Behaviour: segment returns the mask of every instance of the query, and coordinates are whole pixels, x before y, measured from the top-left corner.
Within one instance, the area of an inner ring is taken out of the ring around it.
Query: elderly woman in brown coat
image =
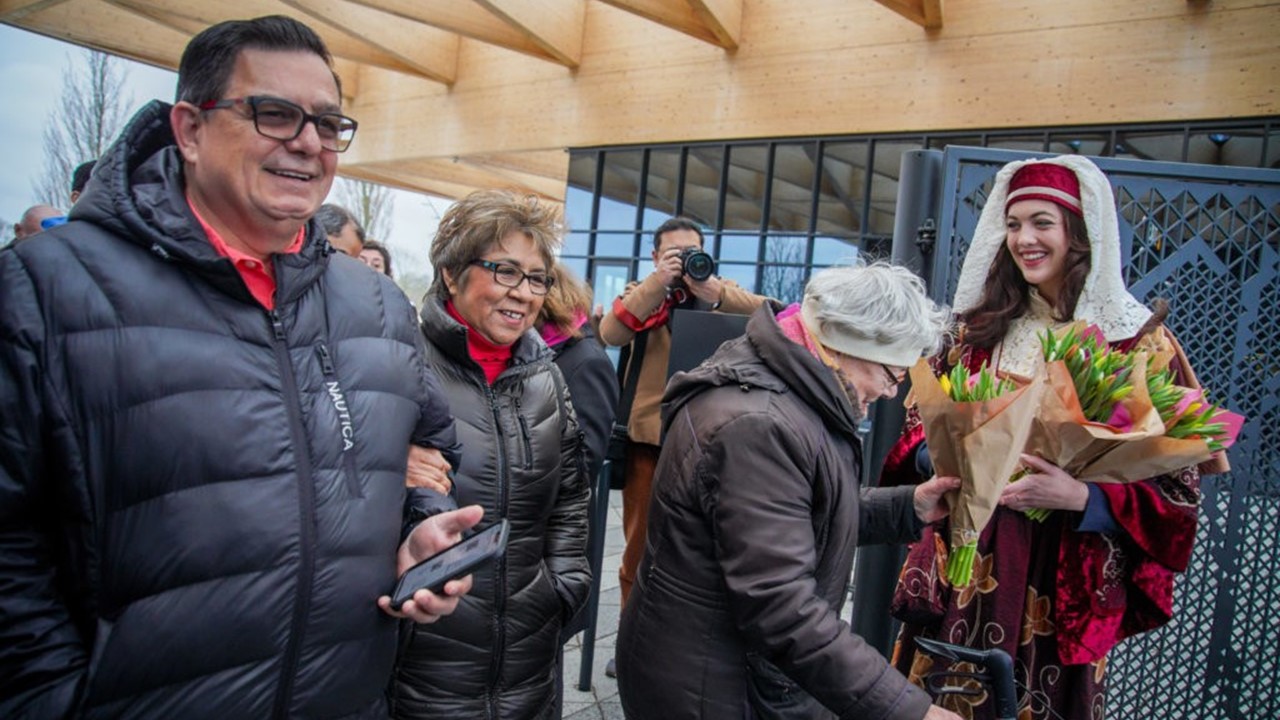
[[[664,398],[664,441],[652,496],[645,558],[622,618],[616,657],[623,708],[632,720],[692,718],[828,718],[949,719],[957,716],[936,706],[839,620],[857,544],[916,539],[925,523],[946,514],[942,493],[959,486],[957,478],[937,478],[913,488],[881,490],[860,488],[861,446],[855,430],[871,401],[893,396],[909,365],[938,348],[948,316],[926,298],[922,283],[904,268],[879,264],[828,269],[810,280],[802,305],[776,314],[773,307],[760,308],[749,321],[745,337],[727,343],[701,367],[673,379]]]

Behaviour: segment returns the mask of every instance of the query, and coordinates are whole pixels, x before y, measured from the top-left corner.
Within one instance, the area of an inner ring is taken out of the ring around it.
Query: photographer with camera
[[[619,375],[623,380],[621,411],[615,427],[615,436],[625,434],[624,453],[623,521],[625,544],[619,575],[623,606],[626,602],[644,551],[651,483],[660,448],[660,402],[666,385],[668,364],[671,349],[670,314],[673,309],[682,308],[748,315],[765,303],[768,298],[745,291],[735,283],[715,276],[715,261],[703,249],[703,232],[694,220],[680,216],[666,221],[654,231],[653,272],[641,281],[630,283],[600,320],[600,336],[607,345],[626,347],[620,360]],[[606,672],[613,677],[614,661],[610,659]],[[629,411],[625,411],[627,398],[632,398]]]

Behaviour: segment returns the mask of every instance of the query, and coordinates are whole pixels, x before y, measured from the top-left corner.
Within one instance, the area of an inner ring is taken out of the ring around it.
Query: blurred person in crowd
[[[329,243],[336,249],[352,257],[359,258],[365,239],[364,229],[351,213],[340,206],[333,204],[323,204],[315,214],[315,220],[327,235]]]
[[[613,423],[619,392],[615,369],[597,337],[588,318],[592,300],[591,290],[566,267],[557,263],[552,271],[556,281],[548,293],[537,321],[538,328],[568,384],[579,423],[583,431],[587,459],[586,470],[589,478],[595,478],[603,462]]]
[[[674,376],[663,398],[664,441],[654,478],[645,554],[621,621],[616,658],[623,709],[632,720],[674,720],[682,718],[862,718],[959,720],[956,715],[937,706],[840,620],[858,544],[913,541],[926,523],[947,515],[943,493],[959,488],[959,478],[935,478],[919,486],[884,490],[861,487],[862,447],[856,430],[871,401],[894,396],[910,365],[939,347],[948,325],[948,314],[928,300],[922,281],[905,268],[878,264],[825,269],[809,280],[802,303],[778,313],[772,303],[754,312],[743,337],[727,342],[696,370]]]
[[[29,238],[42,232],[50,227],[55,226],[65,217],[61,210],[45,204],[37,204],[25,210],[18,223],[14,226],[15,242]]]
[[[412,442],[456,460],[456,435],[439,382],[423,362],[421,339],[407,302],[390,281],[329,252],[312,217],[326,195],[357,123],[341,114],[341,93],[328,50],[310,27],[276,16],[215,24],[193,37],[180,59],[175,105],[154,101],[140,110],[101,161],[67,223],[0,255],[0,610],[0,717],[387,717],[385,689],[395,658],[398,617],[429,623],[453,611],[471,578],[449,583],[439,595],[423,590],[396,609],[389,602],[398,572],[459,539],[483,514],[477,507],[428,516],[424,491],[406,491],[406,453]]]
[[[630,283],[600,318],[600,336],[607,345],[624,347],[619,375],[623,380],[622,396],[633,396],[628,416],[617,421],[625,425],[628,439],[625,448],[623,499],[623,523],[625,546],[619,572],[622,603],[626,604],[644,548],[650,491],[659,450],[659,405],[667,380],[672,335],[668,326],[672,309],[687,308],[747,315],[766,302],[766,298],[746,291],[730,280],[725,280],[712,273],[693,278],[685,274],[686,257],[704,250],[702,229],[694,220],[680,216],[665,221],[654,232],[652,258],[655,268],[643,281]],[[615,676],[615,663],[610,659],[605,673]],[[634,390],[626,387],[634,377]],[[704,262],[710,262],[710,255],[704,255]]]
[[[360,260],[373,269],[388,276],[393,278],[391,255],[389,249],[383,244],[373,239],[366,239],[358,256]]]
[[[83,193],[91,176],[92,171],[96,164],[96,159],[83,162],[75,168],[72,175],[72,180],[69,198],[71,204],[73,205]]]
[[[465,453],[454,473],[452,495],[435,495],[440,510],[451,509],[457,503],[481,505],[486,513],[481,529],[506,518],[511,525],[505,554],[476,572],[474,586],[447,623],[415,627],[400,656],[391,693],[394,718],[559,718],[560,709],[559,657],[566,628],[587,602],[591,578],[586,553],[589,485],[579,431],[567,385],[534,324],[556,279],[551,270],[565,229],[558,209],[546,202],[504,191],[476,191],[453,205],[442,218],[429,254],[436,276],[420,313],[429,364],[437,372],[452,409]]]

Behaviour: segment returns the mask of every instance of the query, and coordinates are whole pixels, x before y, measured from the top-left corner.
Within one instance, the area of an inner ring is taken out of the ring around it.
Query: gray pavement
[[[610,492],[610,506],[606,531],[606,539],[602,565],[602,581],[590,691],[579,691],[578,684],[582,655],[582,634],[573,637],[566,643],[564,654],[564,700],[562,718],[577,720],[620,720],[624,717],[619,700],[616,680],[605,675],[605,664],[613,657],[618,627],[620,608],[620,595],[618,572],[624,544],[623,539],[621,505],[621,491],[615,490]]]

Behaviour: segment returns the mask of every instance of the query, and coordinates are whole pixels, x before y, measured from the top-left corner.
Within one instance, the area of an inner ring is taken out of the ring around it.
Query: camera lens
[[[715,272],[715,261],[707,252],[691,248],[684,253],[683,273],[695,281],[704,281],[712,276]]]

